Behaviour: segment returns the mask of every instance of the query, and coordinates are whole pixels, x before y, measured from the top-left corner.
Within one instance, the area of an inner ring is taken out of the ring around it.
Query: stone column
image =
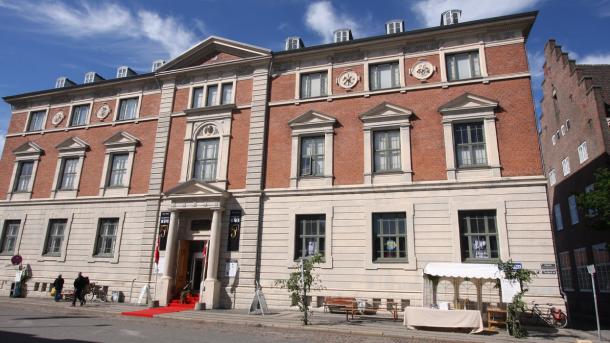
[[[172,295],[172,289],[174,281],[174,273],[175,269],[174,262],[176,259],[176,250],[178,223],[178,211],[171,211],[169,230],[167,238],[166,248],[164,258],[165,259],[163,267],[163,275],[161,279],[161,284],[159,290],[159,301],[161,306],[167,306],[168,303]]]
[[[221,209],[214,209],[213,212],[211,227],[211,231],[208,254],[208,266],[206,278],[204,295],[206,306],[209,309],[218,308],[220,295],[220,282],[217,277],[220,249],[221,233]]]

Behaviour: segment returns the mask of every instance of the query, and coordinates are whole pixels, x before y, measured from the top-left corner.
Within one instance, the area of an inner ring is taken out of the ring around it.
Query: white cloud
[[[599,54],[594,54],[586,55],[577,61],[578,64],[610,64],[610,53],[601,53]]]
[[[543,64],[544,66],[545,60],[544,54],[541,50],[536,52],[527,54],[529,65],[530,72],[532,76],[533,84],[533,88],[539,88],[540,84],[544,77]]]
[[[4,146],[5,140],[6,131],[0,130],[0,154],[2,154]]]
[[[467,21],[498,16],[511,14],[530,9],[546,0],[517,0],[503,1],[481,0],[417,0],[411,7],[412,11],[422,18],[421,21],[427,26],[438,26],[440,23],[440,14],[446,10],[453,9],[458,9],[462,10],[462,21]]]
[[[308,6],[305,16],[305,22],[308,28],[316,32],[322,39],[324,43],[330,43],[333,39],[333,32],[338,29],[345,28],[349,28],[355,36],[359,36],[361,34],[360,29],[361,29],[356,20],[344,14],[337,14],[335,9],[332,5],[330,1],[317,1]]]
[[[159,45],[162,51],[171,57],[175,57],[193,45],[197,40],[196,34],[172,16],[162,16],[154,12],[146,10],[141,10],[136,13],[121,5],[102,2],[94,3],[85,1],[77,4],[62,2],[34,2],[30,0],[24,0],[18,1],[6,0],[0,2],[0,7],[10,10],[24,19],[38,24],[42,32],[69,37],[78,40],[93,38],[97,39],[102,37],[120,40],[127,46],[134,44],[141,46],[143,39],[153,46]]]

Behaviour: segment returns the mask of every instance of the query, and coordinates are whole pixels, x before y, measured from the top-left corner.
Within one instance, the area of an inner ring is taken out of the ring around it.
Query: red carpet
[[[156,315],[184,311],[193,310],[196,302],[198,302],[198,297],[197,296],[193,297],[187,297],[187,298],[184,304],[180,304],[179,300],[172,300],[168,306],[164,307],[152,308],[148,308],[143,310],[126,312],[122,312],[121,314],[127,316],[149,317],[153,317]]]

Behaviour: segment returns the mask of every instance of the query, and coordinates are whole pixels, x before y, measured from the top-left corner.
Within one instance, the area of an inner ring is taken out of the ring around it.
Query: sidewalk
[[[394,321],[389,317],[379,316],[364,316],[345,322],[345,314],[335,314],[315,312],[311,318],[311,325],[305,327],[301,323],[301,313],[294,311],[283,311],[265,316],[257,315],[248,315],[246,310],[210,310],[206,311],[186,311],[159,315],[154,317],[173,320],[225,324],[238,324],[250,326],[320,331],[375,336],[382,336],[399,338],[447,340],[457,342],[575,342],[579,339],[597,342],[596,332],[589,332],[569,329],[529,328],[530,337],[523,339],[514,339],[501,329],[496,334],[468,334],[443,331],[411,330],[402,325],[402,319]],[[68,302],[55,303],[52,299],[42,298],[25,298],[15,299],[2,297],[0,303],[15,304],[30,306],[60,307],[67,311],[95,313],[120,316],[121,312],[132,311],[146,308],[138,305],[94,302],[87,303],[84,307],[70,307]],[[607,329],[603,334],[605,341],[610,341],[610,333]]]

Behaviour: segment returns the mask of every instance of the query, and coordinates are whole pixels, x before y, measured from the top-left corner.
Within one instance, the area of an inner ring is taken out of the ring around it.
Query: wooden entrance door
[[[176,275],[175,282],[176,292],[179,294],[186,285],[188,280],[187,279],[187,274],[189,262],[190,246],[190,241],[184,240],[179,240],[179,246],[177,259],[176,270]]]

